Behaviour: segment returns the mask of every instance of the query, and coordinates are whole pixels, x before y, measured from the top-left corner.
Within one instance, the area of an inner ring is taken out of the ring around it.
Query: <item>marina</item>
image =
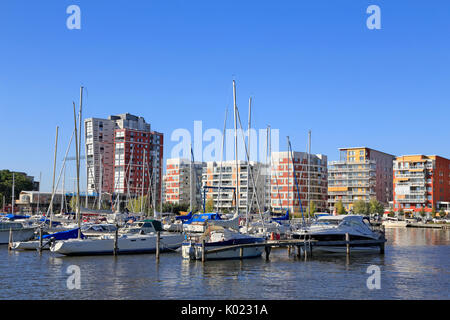
[[[375,253],[371,254],[361,253],[321,255],[315,255],[299,258],[293,250],[289,255],[286,248],[273,248],[268,261],[263,256],[259,258],[209,261],[205,262],[183,260],[179,252],[162,253],[158,262],[155,254],[68,257],[45,251],[41,255],[36,251],[8,251],[6,246],[0,246],[0,269],[5,270],[14,270],[14,274],[0,273],[1,286],[0,299],[211,299],[369,299],[448,299],[448,270],[450,266],[450,233],[446,230],[406,228],[386,229],[387,240],[384,254]],[[381,270],[381,290],[369,290],[366,285],[367,267],[377,265]],[[68,268],[73,265],[80,266],[81,290],[71,290],[67,289]]]

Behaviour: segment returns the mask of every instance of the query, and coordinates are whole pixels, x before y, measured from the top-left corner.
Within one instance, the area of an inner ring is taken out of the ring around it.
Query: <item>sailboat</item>
[[[242,251],[232,247],[233,245],[244,244],[255,244],[264,242],[266,238],[260,237],[256,237],[247,233],[243,233],[239,232],[239,182],[238,165],[237,128],[238,112],[236,102],[236,85],[233,79],[234,118],[235,130],[235,147],[236,169],[236,208],[235,215],[230,220],[222,220],[217,213],[211,214],[206,213],[199,215],[198,219],[207,218],[201,226],[201,231],[205,230],[201,237],[196,241],[191,240],[183,242],[182,247],[182,258],[194,260],[199,259],[207,252],[202,252],[214,248],[221,248],[225,250],[208,254],[208,259],[228,259],[245,258],[260,257],[263,251],[263,246],[258,246],[241,249]],[[248,158],[248,151],[246,146],[247,160]],[[195,214],[191,220],[196,219]],[[204,202],[206,197],[204,194]],[[221,186],[218,187],[220,191]]]

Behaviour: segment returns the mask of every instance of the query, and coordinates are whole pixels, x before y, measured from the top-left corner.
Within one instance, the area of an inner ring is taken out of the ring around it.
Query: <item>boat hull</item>
[[[114,243],[115,241],[113,237],[109,237],[104,239],[73,239],[62,241],[58,241],[52,246],[51,251],[57,253],[70,256],[91,255],[110,255],[114,254]],[[135,235],[137,236],[121,237],[117,239],[118,247],[117,254],[156,253],[156,235]],[[175,250],[179,248],[185,236],[181,235],[160,235],[160,252]]]
[[[25,228],[17,230],[12,230],[12,235],[13,241],[26,241],[31,239],[34,237],[35,229],[36,228]],[[9,230],[4,230],[0,231],[0,244],[8,244],[9,242]]]
[[[235,246],[241,244],[246,244],[261,243],[265,240],[261,238],[253,239],[235,239],[218,242],[205,243],[206,257],[207,260],[237,259],[246,258],[253,258],[260,257],[264,250],[264,245],[253,247],[242,247],[242,257],[241,254],[241,248]],[[203,248],[201,243],[187,242],[182,243],[182,255],[184,259],[197,260],[201,260]],[[230,248],[227,250],[210,253],[208,251],[223,248]]]

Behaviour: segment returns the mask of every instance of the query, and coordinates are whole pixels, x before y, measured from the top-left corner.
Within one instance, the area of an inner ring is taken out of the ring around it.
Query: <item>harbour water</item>
[[[386,230],[387,243],[384,255],[378,254],[325,255],[309,257],[305,259],[287,255],[287,249],[273,249],[268,262],[264,257],[244,260],[195,262],[182,260],[180,252],[162,254],[157,264],[154,254],[113,256],[69,257],[61,256],[45,251],[41,256],[36,252],[8,252],[7,246],[0,246],[0,299],[277,299],[425,299],[438,300],[449,299],[450,287],[450,231],[431,229],[394,228]],[[378,266],[380,271],[380,289],[369,289],[366,282],[371,275],[367,270],[370,265]],[[66,272],[72,265],[80,267],[80,289],[69,289],[68,282],[71,273]]]

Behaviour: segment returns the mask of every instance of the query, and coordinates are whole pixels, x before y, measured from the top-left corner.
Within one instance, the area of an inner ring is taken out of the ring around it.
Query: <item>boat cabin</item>
[[[122,229],[119,231],[122,233],[143,234],[151,233],[159,231],[164,231],[164,230],[160,221],[151,219],[145,219],[147,220],[137,221],[132,223],[126,226]]]

